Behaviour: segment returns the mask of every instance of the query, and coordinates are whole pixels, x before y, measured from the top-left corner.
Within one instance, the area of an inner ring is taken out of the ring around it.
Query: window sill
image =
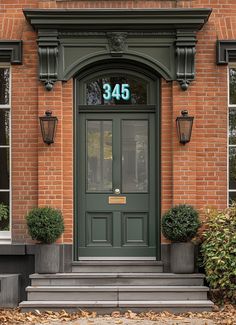
[[[9,231],[0,231],[0,245],[3,244],[10,244],[11,242],[11,232]]]

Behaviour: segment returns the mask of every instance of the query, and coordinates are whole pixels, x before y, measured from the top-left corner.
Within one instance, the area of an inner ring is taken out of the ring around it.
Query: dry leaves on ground
[[[195,318],[210,320],[214,320],[215,324],[226,325],[236,325],[236,307],[227,304],[224,308],[215,308],[215,311],[209,312],[195,313],[189,312],[177,315],[166,312],[162,312],[158,313],[151,311],[140,313],[138,314],[130,310],[129,310],[123,314],[119,311],[113,311],[110,315],[106,315],[107,318],[114,318],[116,325],[124,323],[118,318],[124,317],[128,319],[141,320],[145,319],[155,321],[162,321],[164,323],[169,319],[177,321],[181,324],[188,324],[188,319]],[[38,323],[43,324],[48,324],[53,321],[66,322],[79,320],[81,318],[88,318],[89,324],[93,325],[93,318],[98,317],[96,312],[89,312],[82,310],[78,310],[78,312],[72,313],[68,313],[64,310],[57,312],[48,311],[44,312],[37,310],[33,312],[21,313],[19,308],[14,309],[0,309],[0,324],[3,325],[34,325]]]

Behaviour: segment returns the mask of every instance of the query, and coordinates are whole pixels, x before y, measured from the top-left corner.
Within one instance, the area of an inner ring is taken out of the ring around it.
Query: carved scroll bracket
[[[176,40],[176,56],[177,60],[176,69],[176,78],[180,85],[182,90],[187,90],[191,81],[195,80],[195,55],[196,51],[195,46],[197,41],[196,40],[196,33],[192,31],[177,31]]]
[[[108,43],[111,55],[114,56],[119,57],[117,56],[122,56],[126,48],[126,42],[128,33],[124,32],[107,32],[106,35],[107,35]]]
[[[39,77],[41,81],[45,83],[45,88],[50,92],[53,88],[54,84],[58,79],[58,55],[59,51],[58,49],[59,43],[58,34],[57,30],[39,30],[38,35],[38,42],[39,64]]]

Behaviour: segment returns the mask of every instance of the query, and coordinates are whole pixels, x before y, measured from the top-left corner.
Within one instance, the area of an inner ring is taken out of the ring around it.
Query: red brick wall
[[[1,0],[0,5],[0,39],[23,39],[23,65],[12,67],[12,163],[13,211],[13,242],[24,242],[29,241],[25,223],[25,214],[32,207],[39,205],[49,205],[62,209],[65,218],[66,230],[61,241],[67,243],[72,242],[73,232],[73,112],[73,80],[66,83],[57,82],[54,91],[48,93],[38,80],[38,62],[36,41],[37,35],[25,20],[21,8],[147,8],[208,7],[213,8],[213,12],[208,22],[197,35],[198,41],[196,59],[196,79],[190,86],[188,92],[183,92],[176,82],[168,83],[162,79],[162,208],[164,212],[174,204],[185,203],[192,204],[201,211],[208,206],[222,208],[226,207],[227,189],[227,66],[216,66],[215,44],[217,39],[236,39],[236,0],[147,1],[143,0],[132,1],[116,0],[104,1],[75,1]],[[55,144],[49,147],[43,144],[39,128],[38,118],[49,107],[59,120]],[[188,109],[189,113],[195,117],[191,142],[184,146],[179,144],[176,133],[175,120],[182,109]]]

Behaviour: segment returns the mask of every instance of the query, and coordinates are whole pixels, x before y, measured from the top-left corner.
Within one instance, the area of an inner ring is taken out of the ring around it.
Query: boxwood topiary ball
[[[171,208],[168,212],[163,215],[162,222],[162,232],[165,237],[170,240],[174,242],[185,242],[189,241],[196,235],[198,230],[200,226],[199,214],[192,206],[188,205],[179,205]]]
[[[64,230],[64,222],[63,217],[61,211],[53,208],[47,207],[43,207],[41,208],[35,208],[30,211],[26,217],[28,229],[30,235],[33,239],[45,244],[49,244],[53,243],[60,237]]]

